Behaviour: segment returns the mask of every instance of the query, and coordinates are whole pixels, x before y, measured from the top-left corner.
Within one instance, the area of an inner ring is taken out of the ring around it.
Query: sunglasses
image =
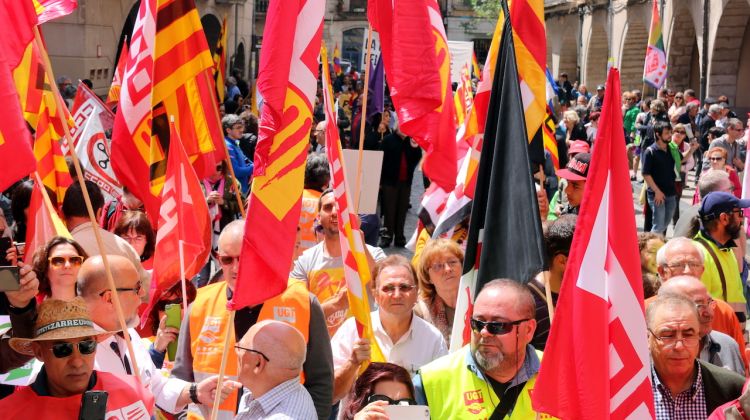
[[[409,284],[403,283],[402,284],[394,285],[393,284],[384,286],[380,289],[382,292],[389,295],[394,294],[397,288],[401,294],[405,294],[412,291],[417,286]]]
[[[218,258],[219,262],[223,265],[232,265],[235,261],[239,261],[240,257],[240,256],[219,255]]]
[[[82,256],[78,256],[64,257],[59,256],[57,257],[52,257],[48,258],[49,264],[54,268],[63,268],[66,264],[66,263],[73,267],[80,267],[84,259]]]
[[[714,161],[719,162],[717,161],[722,161],[725,159],[722,157],[709,157],[708,160],[710,161]]]
[[[77,346],[78,350],[81,355],[89,355],[94,353],[97,347],[97,343],[94,339],[90,339],[74,343],[66,342],[54,344],[51,348],[52,352],[55,357],[60,359],[68,357],[72,355],[74,346]]]
[[[417,405],[417,402],[412,398],[404,398],[396,400],[392,399],[386,395],[378,394],[371,394],[368,398],[367,403],[371,403],[375,401],[383,401],[388,402],[389,405],[399,405],[403,406],[408,405]]]
[[[266,362],[270,362],[269,358],[262,352],[254,349],[248,348],[243,347],[239,345],[235,345],[235,348],[238,349],[254,353],[258,354],[263,357],[266,361]]]
[[[489,333],[493,335],[503,335],[508,333],[512,330],[514,326],[530,320],[531,319],[522,319],[514,321],[508,322],[486,322],[475,319],[472,318],[470,322],[472,330],[479,333],[486,328]]]

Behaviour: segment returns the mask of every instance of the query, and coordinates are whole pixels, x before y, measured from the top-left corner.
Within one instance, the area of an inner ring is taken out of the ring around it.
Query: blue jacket
[[[229,156],[236,179],[240,182],[243,194],[247,194],[249,190],[249,178],[253,171],[253,162],[248,159],[241,150],[237,142],[229,137],[225,137],[225,141],[229,154]]]

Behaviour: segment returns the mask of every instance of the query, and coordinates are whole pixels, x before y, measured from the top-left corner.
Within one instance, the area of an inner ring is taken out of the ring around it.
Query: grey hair
[[[708,112],[712,114],[716,114],[720,113],[723,108],[721,105],[717,104],[713,104],[711,105],[710,106]]]
[[[723,181],[729,182],[729,175],[726,171],[720,170],[714,170],[712,169],[702,174],[698,182],[698,192],[701,199],[711,192],[714,192],[719,190]]]
[[[690,102],[686,104],[686,110],[691,111],[689,110],[693,110],[699,108],[699,104],[696,102]]]
[[[656,261],[658,266],[665,266],[667,263],[665,255],[667,251],[680,245],[689,245],[695,248],[700,256],[701,263],[704,263],[704,255],[691,239],[684,237],[675,237],[667,241],[665,245],[659,248],[656,255]]]
[[[664,307],[669,307],[673,308],[682,306],[683,307],[688,308],[695,317],[697,323],[700,319],[697,308],[694,302],[682,295],[669,293],[666,293],[662,295],[657,295],[657,297],[646,309],[646,318],[647,326],[649,329],[653,328],[654,319],[658,311]]]
[[[744,126],[741,120],[737,118],[730,118],[729,120],[728,118],[727,125],[730,126],[735,127],[735,128],[739,127],[740,130],[744,128]]]

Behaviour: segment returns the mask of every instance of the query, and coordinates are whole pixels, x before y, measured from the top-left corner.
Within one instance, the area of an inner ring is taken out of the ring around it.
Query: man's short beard
[[[505,359],[503,352],[498,352],[497,354],[490,357],[489,358],[482,354],[478,347],[473,353],[474,358],[477,363],[482,369],[484,371],[489,371],[493,370],[497,368],[502,364]]]

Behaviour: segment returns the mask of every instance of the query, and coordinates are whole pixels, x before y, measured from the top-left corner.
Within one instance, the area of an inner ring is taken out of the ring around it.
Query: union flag
[[[226,58],[227,36],[227,18],[224,17],[218,41],[213,55],[213,59],[215,64],[214,71],[214,79],[219,102],[223,104],[225,97],[225,86]]]
[[[106,100],[106,105],[113,109],[117,104],[119,100],[121,87],[125,68],[126,61],[129,55],[127,38],[124,38],[121,48],[120,56],[114,73],[112,82]]]

